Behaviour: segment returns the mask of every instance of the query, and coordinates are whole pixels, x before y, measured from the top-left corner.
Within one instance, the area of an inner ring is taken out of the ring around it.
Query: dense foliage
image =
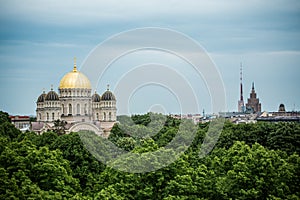
[[[0,112],[0,199],[158,199],[276,199],[300,199],[300,123],[261,123],[236,125],[226,121],[221,135],[213,151],[203,158],[199,158],[199,152],[210,123],[197,125],[194,139],[191,145],[184,143],[189,131],[193,131],[189,123],[185,123],[186,128],[179,139],[185,144],[184,153],[177,157],[176,161],[155,171],[143,173],[133,173],[123,172],[107,166],[97,160],[84,146],[79,133],[64,134],[60,129],[57,133],[47,132],[41,135],[30,132],[22,133],[10,123],[7,113]],[[165,146],[179,134],[182,121],[165,116],[149,114],[143,115],[137,115],[130,117],[123,116],[119,118],[120,124],[115,125],[108,140],[114,143],[118,148],[138,154],[149,153],[145,160],[152,157],[158,150],[166,150]],[[175,156],[177,150],[167,152],[170,157]],[[137,164],[131,162],[129,167],[124,165],[124,169]],[[120,164],[118,159],[113,164]],[[94,137],[93,142],[99,142]]]

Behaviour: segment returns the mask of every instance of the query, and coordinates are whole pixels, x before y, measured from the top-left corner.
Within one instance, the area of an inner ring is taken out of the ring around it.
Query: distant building
[[[279,112],[286,112],[285,109],[285,108],[284,104],[280,104],[278,111]]]
[[[259,103],[259,99],[257,97],[254,87],[254,83],[252,83],[252,89],[250,94],[250,98],[248,98],[248,102],[247,102],[246,106],[245,106],[243,94],[243,82],[242,65],[241,63],[240,70],[240,97],[238,101],[238,111],[230,112],[219,112],[219,117],[226,118],[230,120],[232,122],[237,124],[242,123],[255,123],[257,118],[261,112],[261,103]]]
[[[225,118],[232,122],[233,123],[237,124],[244,123],[256,123],[257,114],[253,114],[244,112],[219,112],[219,117]]]
[[[259,102],[259,98],[257,98],[257,94],[256,94],[254,86],[254,81],[252,84],[252,89],[250,94],[250,98],[248,98],[248,101],[246,105],[246,109],[248,110],[252,110],[253,113],[261,113],[261,103]]]
[[[194,124],[198,124],[198,123],[202,122],[203,118],[204,117],[199,114],[188,114],[184,115],[178,114],[170,114],[169,116],[176,119],[188,119],[192,120]]]
[[[15,125],[15,127],[21,130],[22,131],[24,131],[29,130],[30,126],[30,117],[28,116],[9,116],[10,120],[11,118],[11,123]]]
[[[281,122],[279,121],[286,122],[300,122],[300,112],[296,111],[286,111],[285,108],[284,104],[280,104],[278,111],[279,112],[263,112],[257,119],[257,121],[262,121],[277,122]]]

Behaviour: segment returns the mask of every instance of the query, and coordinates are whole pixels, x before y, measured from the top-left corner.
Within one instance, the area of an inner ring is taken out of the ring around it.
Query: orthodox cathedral
[[[47,129],[51,129],[54,125],[54,121],[59,120],[67,122],[66,125],[66,129],[71,131],[73,126],[78,123],[83,124],[89,123],[93,126],[98,128],[100,132],[102,132],[110,129],[116,121],[116,99],[114,94],[109,89],[109,85],[107,86],[107,90],[101,96],[95,91],[92,95],[91,83],[87,77],[77,69],[75,61],[74,66],[72,71],[64,75],[60,82],[57,93],[52,89],[47,93],[44,91],[38,98],[36,103],[37,105],[36,112],[37,120],[31,129],[36,129],[36,132],[42,133]]]

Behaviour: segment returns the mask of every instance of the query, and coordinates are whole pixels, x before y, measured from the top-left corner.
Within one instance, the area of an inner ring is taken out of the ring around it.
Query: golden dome
[[[59,89],[71,89],[75,88],[82,89],[91,89],[91,85],[89,79],[82,73],[78,71],[77,70],[76,64],[74,61],[74,67],[72,71],[68,73],[62,78],[60,82]]]

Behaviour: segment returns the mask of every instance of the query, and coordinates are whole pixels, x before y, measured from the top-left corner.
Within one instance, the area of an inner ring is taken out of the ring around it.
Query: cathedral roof
[[[101,100],[105,101],[116,100],[116,99],[113,93],[109,90],[109,86],[108,85],[107,91],[104,92],[101,97]]]
[[[74,67],[72,71],[68,73],[62,78],[60,82],[59,89],[74,89],[72,88],[81,89],[91,89],[91,85],[89,79],[82,73],[78,71],[76,66],[76,62],[74,62]]]
[[[52,91],[49,91],[45,97],[45,101],[54,101],[59,100],[59,96],[58,95],[55,91],[51,90]]]
[[[45,100],[46,94],[44,90],[43,92],[38,98],[37,102],[39,103],[40,102],[44,102]]]
[[[100,95],[95,92],[92,96],[92,101],[95,102],[100,102],[101,98]]]

